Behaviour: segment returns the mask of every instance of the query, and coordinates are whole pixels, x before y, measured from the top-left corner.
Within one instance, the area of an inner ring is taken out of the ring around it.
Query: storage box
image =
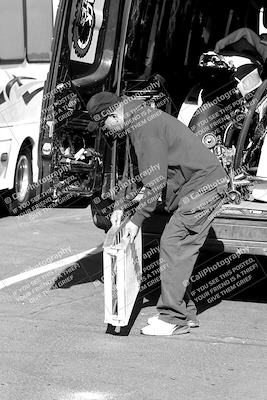
[[[126,222],[125,220],[118,229],[113,227],[108,231],[103,247],[104,284],[105,312],[105,318],[104,322],[116,326],[127,326],[129,321],[136,298],[139,291],[142,277],[142,247],[141,228],[139,231],[133,243],[130,243],[129,238],[123,239]]]

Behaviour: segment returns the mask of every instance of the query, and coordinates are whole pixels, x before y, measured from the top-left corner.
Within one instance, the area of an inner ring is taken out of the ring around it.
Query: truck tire
[[[31,207],[30,200],[34,192],[28,187],[33,183],[32,168],[32,161],[31,152],[29,148],[22,148],[18,156],[15,172],[14,183],[14,187],[10,194],[10,199],[11,201],[8,205],[8,210],[11,215],[17,215],[23,213]]]

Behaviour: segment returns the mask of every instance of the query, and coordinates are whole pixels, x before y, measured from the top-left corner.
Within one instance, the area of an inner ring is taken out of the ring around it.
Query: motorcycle
[[[188,126],[202,142],[206,146],[216,155],[229,175],[229,184],[228,201],[239,205],[242,200],[258,200],[267,202],[267,89],[266,70],[267,48],[256,34],[249,29],[243,28],[234,32],[217,43],[214,50],[201,54],[197,69],[197,75],[200,83],[190,91],[180,110],[178,118]]]

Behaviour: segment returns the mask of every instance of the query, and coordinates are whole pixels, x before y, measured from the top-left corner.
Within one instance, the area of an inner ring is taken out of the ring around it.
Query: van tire
[[[32,161],[31,150],[25,147],[26,148],[22,148],[18,156],[15,172],[14,183],[14,187],[10,194],[10,202],[8,206],[9,213],[12,215],[16,215],[24,213],[31,207],[30,200],[33,195],[33,191],[27,187],[33,183],[32,165]]]

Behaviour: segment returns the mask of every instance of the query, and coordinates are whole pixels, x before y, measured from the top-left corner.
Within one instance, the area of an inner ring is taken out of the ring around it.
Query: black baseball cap
[[[104,91],[96,94],[91,97],[87,104],[87,109],[92,118],[92,120],[96,122],[97,123],[108,116],[109,115],[118,107],[121,99],[121,97],[111,92]]]

